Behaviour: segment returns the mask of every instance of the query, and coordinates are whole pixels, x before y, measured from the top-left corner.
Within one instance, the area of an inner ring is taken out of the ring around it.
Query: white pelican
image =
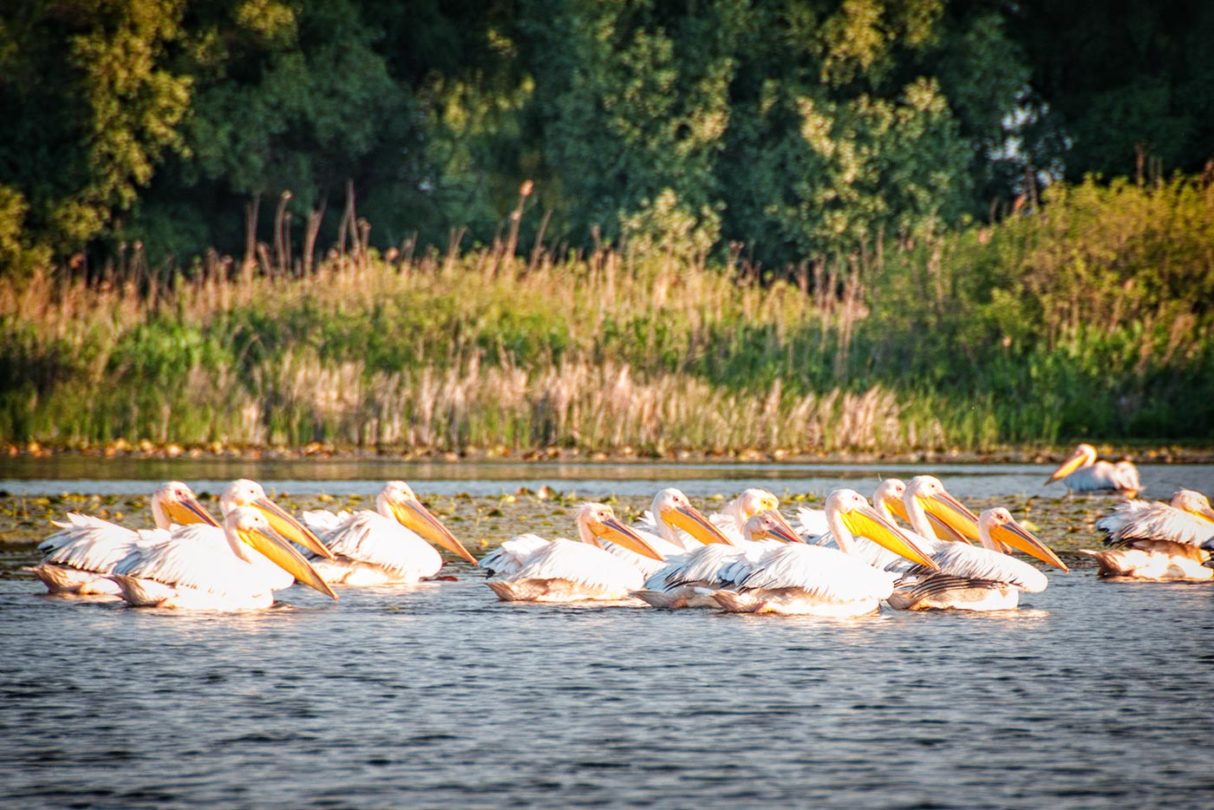
[[[133,550],[127,558],[117,564],[111,578],[119,586],[122,598],[133,606],[207,610],[237,610],[266,608],[273,604],[273,591],[288,587],[297,580],[335,599],[336,595],[289,540],[273,528],[265,514],[252,507],[235,506],[226,511],[223,528],[204,525],[177,527],[169,540]]]
[[[743,511],[731,512],[722,517],[720,513],[710,518],[704,515],[692,505],[685,494],[674,488],[665,488],[655,495],[646,519],[633,527],[662,559],[656,560],[611,543],[605,543],[602,547],[638,568],[647,579],[665,568],[669,562],[680,560],[705,545],[714,544],[735,545],[743,542],[741,533],[731,534],[732,523]]]
[[[1214,511],[1205,495],[1184,489],[1175,492],[1170,503],[1138,501],[1130,501],[1120,506],[1111,514],[1097,521],[1096,526],[1108,534],[1106,542],[1115,547],[1104,550],[1083,550],[1079,552],[1096,559],[1101,577],[1159,581],[1208,581],[1214,578],[1214,570],[1204,565],[1212,558],[1208,546],[1214,542]]]
[[[876,611],[881,601],[892,593],[897,574],[877,569],[850,555],[855,535],[864,536],[927,568],[934,568],[935,564],[915,543],[872,508],[860,494],[851,489],[833,491],[826,501],[827,521],[839,550],[790,542],[765,556],[733,590],[720,590],[713,595],[725,611],[839,617],[866,615]]]
[[[138,545],[159,542],[168,537],[168,531],[173,524],[187,525],[197,523],[215,526],[219,525],[200,503],[187,484],[171,481],[158,488],[151,496],[150,503],[156,530],[134,530],[95,517],[69,512],[66,522],[54,522],[62,530],[49,537],[38,546],[44,557],[37,566],[27,569],[45,584],[50,593],[86,595],[118,595],[117,585],[107,577],[118,563]]]
[[[741,565],[753,566],[782,543],[802,541],[796,532],[777,511],[771,510],[752,516],[744,525],[744,539],[731,543],[714,543],[706,544],[672,561],[646,579],[645,588],[633,594],[653,607],[666,608],[715,608],[719,605],[712,592],[732,584],[743,576]]]
[[[631,600],[631,593],[641,588],[644,577],[635,566],[603,549],[602,543],[613,542],[639,554],[657,559],[659,555],[640,534],[617,519],[608,505],[592,503],[580,506],[575,513],[580,542],[559,539],[534,545],[535,549],[514,572],[487,581],[487,585],[504,601],[558,602],[607,601]]]
[[[267,497],[263,487],[258,483],[248,479],[239,479],[230,483],[221,496],[221,512],[226,516],[233,508],[245,506],[257,509],[280,535],[304,547],[314,554],[329,560],[334,559],[333,553],[321,542],[314,532]]]
[[[376,498],[376,511],[364,510],[335,514],[321,510],[302,513],[303,522],[321,537],[321,541],[334,555],[336,559],[314,561],[314,566],[328,583],[366,586],[390,583],[413,583],[438,574],[444,560],[430,543],[435,543],[476,566],[477,560],[459,541],[418,499],[410,487],[404,481],[389,481]]]
[[[957,609],[985,611],[1017,608],[1020,591],[1041,592],[1049,581],[1037,568],[1000,551],[1005,547],[1014,548],[1065,571],[1070,570],[1055,553],[1012,518],[1005,508],[988,509],[979,518],[948,493],[938,479],[931,476],[916,476],[905,489],[903,504],[914,532],[911,536],[921,541],[936,565],[933,570],[915,566],[893,565],[888,570],[900,571],[904,576],[888,603],[893,607],[906,610]],[[983,546],[977,547],[959,541],[936,540],[929,513],[962,537],[978,539]]]
[[[1115,464],[1102,460],[1097,460],[1097,452],[1091,444],[1081,443],[1076,449],[1048,478],[1046,484],[1061,480],[1070,492],[1091,492],[1106,491],[1127,492],[1132,496],[1142,489],[1136,467],[1129,461],[1120,461]]]

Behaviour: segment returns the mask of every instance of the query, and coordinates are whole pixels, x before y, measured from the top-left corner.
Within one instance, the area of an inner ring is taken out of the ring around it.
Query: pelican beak
[[[1214,523],[1214,508],[1208,505],[1204,506],[1197,510],[1190,512],[1198,517],[1210,522]]]
[[[1082,465],[1086,457],[1084,453],[1080,450],[1076,450],[1073,454],[1066,459],[1049,477],[1046,482],[1047,485],[1063,478],[1075,471]]]
[[[334,559],[334,555],[327,547],[322,544],[315,534],[294,517],[267,498],[261,498],[251,504],[263,513],[272,527],[282,536],[303,546],[314,553],[326,559]]]
[[[393,514],[402,525],[418,534],[424,539],[449,551],[472,565],[477,565],[477,560],[443,523],[428,510],[418,500],[409,500],[402,503],[393,503],[391,507]]]
[[[638,554],[661,561],[665,560],[664,556],[655,549],[637,532],[614,517],[610,517],[600,522],[590,522],[590,530],[596,539],[610,541]]]
[[[287,538],[273,529],[267,531],[239,529],[238,534],[243,542],[295,577],[297,581],[322,593],[336,600],[338,596],[320,575]]]
[[[685,531],[698,541],[705,544],[717,543],[734,545],[733,541],[693,506],[688,505],[670,509],[662,510],[661,519],[668,524]]]
[[[197,499],[192,497],[187,499],[166,504],[165,509],[172,522],[181,525],[200,524],[215,526],[220,525],[201,504]]]
[[[770,510],[764,514],[772,518],[775,525],[769,528],[765,528],[761,534],[762,536],[782,542],[791,543],[804,543],[804,541],[788,523],[778,511]]]
[[[853,509],[842,516],[843,523],[854,535],[868,538],[900,556],[933,570],[939,570],[938,564],[916,543],[871,507],[866,506]]]
[[[933,517],[949,531],[958,535],[963,539],[976,540],[980,538],[977,524],[978,518],[974,513],[945,491],[920,500],[929,516]]]
[[[1069,571],[1069,567],[1049,548],[1031,533],[1013,520],[1010,524],[1001,524],[993,527],[990,533],[992,539],[1031,556],[1047,564],[1060,569],[1065,572]]]
[[[910,523],[910,518],[904,502],[899,498],[886,498],[885,503],[890,512],[899,519],[908,524]]]

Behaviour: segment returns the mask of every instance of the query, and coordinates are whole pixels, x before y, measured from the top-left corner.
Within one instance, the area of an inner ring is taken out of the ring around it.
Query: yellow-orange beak
[[[1083,464],[1086,458],[1085,453],[1081,450],[1077,450],[1062,463],[1050,476],[1047,480],[1046,484],[1052,483],[1065,477],[1080,468]]]
[[[333,553],[321,543],[318,537],[298,520],[267,498],[260,498],[251,505],[263,513],[270,525],[282,536],[305,547],[309,550],[326,559],[334,559]]]
[[[428,510],[418,500],[409,500],[402,503],[391,503],[392,513],[400,523],[426,540],[451,552],[472,565],[477,565],[477,560],[443,523]]]
[[[978,517],[970,510],[946,492],[942,492],[920,500],[929,518],[934,518],[933,525],[941,525],[949,531],[966,540],[979,540]]]
[[[854,508],[842,515],[842,520],[852,534],[872,540],[898,555],[933,570],[938,570],[939,566],[918,544],[869,506]]]
[[[306,559],[291,543],[288,539],[273,529],[268,530],[252,529],[237,529],[238,534],[243,542],[292,575],[297,581],[322,593],[336,600],[338,596]]]
[[[1014,521],[1010,523],[996,525],[990,530],[991,538],[1059,569],[1065,572],[1070,569],[1053,551],[1026,529]]]
[[[762,539],[764,537],[787,543],[803,543],[804,541],[778,511],[772,510],[762,513],[770,525],[764,525],[758,533],[752,533],[752,540]]]
[[[590,521],[589,527],[592,534],[596,539],[610,541],[638,554],[660,561],[665,561],[664,556],[655,549],[639,533],[612,516],[602,521]]]
[[[164,509],[172,523],[180,525],[202,524],[214,526],[220,525],[201,504],[196,498],[191,497],[186,499],[164,503]]]
[[[735,543],[715,525],[694,507],[689,505],[673,508],[663,509],[660,518],[669,525],[685,531],[698,541],[705,544],[718,543],[732,545]]]

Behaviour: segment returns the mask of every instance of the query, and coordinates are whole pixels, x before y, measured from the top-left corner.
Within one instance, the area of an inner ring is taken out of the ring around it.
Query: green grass
[[[82,446],[120,438],[185,444],[298,445],[318,441],[345,446],[428,449],[574,447],[590,450],[655,452],[987,450],[1010,444],[1052,443],[1076,437],[1118,441],[1208,439],[1214,434],[1214,199],[1209,187],[1181,179],[1156,189],[1119,183],[1055,189],[1042,211],[888,250],[879,265],[839,264],[835,275],[861,291],[853,300],[776,281],[761,285],[739,281],[730,267],[675,264],[667,258],[600,253],[588,260],[547,258],[532,268],[478,251],[448,261],[432,255],[405,262],[330,260],[312,277],[283,279],[248,272],[230,279],[198,272],[162,283],[86,285],[47,273],[0,281],[0,441]]]

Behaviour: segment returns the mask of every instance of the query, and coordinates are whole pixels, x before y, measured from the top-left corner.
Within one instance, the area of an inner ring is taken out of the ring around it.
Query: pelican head
[[[873,506],[879,510],[883,507],[891,514],[904,521],[909,522],[909,517],[903,501],[907,485],[900,479],[892,478],[881,481],[874,492],[873,501]]]
[[[260,511],[280,534],[324,558],[333,560],[334,554],[320,542],[316,535],[299,521],[269,499],[261,485],[248,479],[239,479],[232,482],[224,491],[221,497],[221,510],[225,516],[232,510],[238,507],[251,507]]]
[[[337,595],[288,539],[281,534],[272,526],[269,518],[255,507],[236,506],[225,512],[224,532],[232,551],[239,557],[247,562],[254,561],[247,549],[252,549],[295,577],[299,582],[337,600]]]
[[[1192,490],[1182,489],[1174,493],[1171,499],[1171,506],[1194,515],[1207,521],[1214,522],[1214,511],[1211,507],[1209,499],[1201,493]]]
[[[921,475],[911,479],[904,492],[904,504],[908,514],[913,514],[916,506],[920,507],[935,526],[939,526],[960,539],[980,540],[977,523],[979,517],[949,494],[941,482],[933,476]]]
[[[840,489],[832,492],[826,500],[825,507],[828,524],[835,535],[840,548],[844,548],[852,537],[857,536],[868,538],[895,553],[923,566],[938,570],[938,564],[910,537],[905,534],[869,505],[868,501],[856,491],[849,489]]]
[[[1016,521],[1006,508],[998,507],[983,511],[978,520],[979,531],[987,539],[1013,548],[1064,571],[1069,571],[1069,567],[1050,549],[1030,532]]]
[[[732,540],[690,503],[686,495],[676,488],[667,488],[656,494],[651,507],[655,519],[675,529],[681,529],[703,544],[715,543],[733,544]]]
[[[777,510],[769,510],[753,516],[747,521],[744,527],[744,536],[751,541],[759,541],[765,539],[770,539],[782,542],[805,542],[788,523]]]
[[[575,518],[581,540],[591,545],[601,548],[607,540],[638,554],[661,561],[665,558],[657,551],[639,534],[616,517],[610,506],[598,503],[589,503],[579,506],[575,513]]]
[[[1059,465],[1053,472],[1047,480],[1046,485],[1064,478],[1079,469],[1090,466],[1096,462],[1097,452],[1091,444],[1081,443],[1076,448],[1072,454]]]
[[[383,516],[393,518],[428,542],[435,544],[457,555],[472,565],[477,565],[477,560],[443,523],[436,518],[418,499],[408,484],[402,481],[389,481],[377,497],[377,509]]]
[[[200,523],[218,527],[218,522],[206,511],[190,488],[184,483],[177,481],[170,481],[158,488],[152,495],[151,504],[155,525],[161,529],[167,529],[173,524],[186,525]]]
[[[739,526],[743,526],[754,516],[763,512],[778,510],[779,500],[774,494],[766,490],[755,488],[748,488],[741,493],[728,504],[723,511],[731,515],[736,519]]]

